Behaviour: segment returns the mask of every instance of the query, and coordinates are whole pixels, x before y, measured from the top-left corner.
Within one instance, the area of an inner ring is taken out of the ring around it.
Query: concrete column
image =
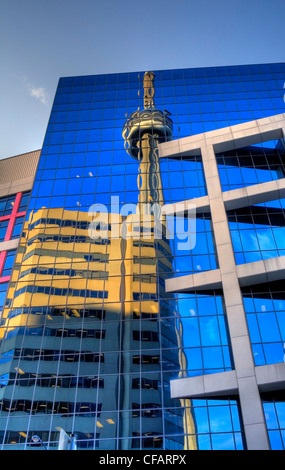
[[[270,448],[267,430],[261,401],[255,374],[255,368],[242,297],[236,267],[235,259],[223,197],[215,153],[212,145],[204,145],[201,149],[205,176],[207,187],[214,235],[221,277],[233,357],[237,379],[240,402],[248,450],[269,450]]]

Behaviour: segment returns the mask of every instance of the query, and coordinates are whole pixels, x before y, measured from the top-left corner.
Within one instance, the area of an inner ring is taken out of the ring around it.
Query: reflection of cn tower
[[[125,140],[125,146],[128,154],[140,162],[138,177],[139,201],[140,205],[145,204],[154,203],[163,204],[163,197],[158,155],[158,145],[159,141],[167,141],[172,139],[172,135],[173,125],[168,112],[163,112],[155,108],[154,99],[154,87],[153,82],[154,76],[153,72],[146,72],[144,76],[144,109],[133,112],[127,120],[124,126],[123,132],[123,136]]]
[[[158,152],[158,143],[171,140],[173,133],[173,124],[167,111],[162,112],[155,107],[154,98],[155,91],[153,81],[155,76],[153,72],[145,72],[143,81],[144,93],[144,109],[133,112],[125,122],[123,130],[126,151],[132,157],[139,161],[139,166],[137,183],[139,191],[138,200],[138,214],[149,214],[149,220],[153,226],[155,205],[163,206],[164,200],[159,161]],[[157,318],[157,330],[161,338],[161,347],[169,342],[176,346],[172,352],[161,349],[161,361],[172,367],[180,369],[179,375],[183,374],[186,367],[186,360],[182,347],[181,326],[178,316],[173,315],[176,309],[172,296],[166,293],[163,286],[165,278],[171,275],[169,264],[172,257],[171,249],[167,240],[163,237],[164,249],[168,256],[161,257],[161,245],[152,232],[150,245],[158,261],[156,268],[157,284],[157,299],[151,302],[158,314],[159,308],[158,301],[161,297],[163,314],[168,317],[167,326],[161,326],[159,331],[159,318]],[[173,434],[177,434],[176,445],[178,449],[197,449],[194,422],[191,413],[189,400],[179,403],[172,401],[168,392],[162,390],[161,405],[173,407],[177,406],[176,424],[168,422],[176,428]],[[149,433],[141,433],[142,437],[148,435],[163,434],[163,417],[148,424]],[[166,221],[164,217],[161,219],[163,235],[167,234]],[[144,408],[148,395],[141,393],[141,407]],[[143,235],[145,227],[140,232],[140,239],[141,247],[145,246]],[[127,407],[127,398],[125,394],[125,404],[122,408]],[[185,411],[181,410],[180,405],[186,405]],[[142,257],[146,248],[141,248]],[[122,434],[124,434],[124,423],[122,423]],[[142,366],[142,378],[144,371]],[[174,410],[172,420],[176,412]],[[145,293],[141,292],[142,298]]]

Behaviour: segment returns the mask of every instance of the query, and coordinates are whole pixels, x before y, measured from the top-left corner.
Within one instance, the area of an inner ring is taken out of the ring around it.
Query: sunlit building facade
[[[2,279],[1,360],[1,405],[0,428],[1,448],[7,450],[38,450],[43,443],[48,449],[58,449],[62,431],[75,437],[78,450],[214,450],[285,449],[284,346],[285,342],[284,235],[284,131],[285,127],[283,91],[285,64],[260,65],[176,70],[60,78],[57,90],[33,182],[25,196],[16,196],[18,191],[2,194],[3,243],[15,244],[13,272],[4,271],[8,245],[0,245],[0,266]],[[9,219],[19,220],[16,244],[12,240],[14,234]],[[39,436],[41,442],[34,443],[33,435]],[[20,206],[23,197],[28,207]]]

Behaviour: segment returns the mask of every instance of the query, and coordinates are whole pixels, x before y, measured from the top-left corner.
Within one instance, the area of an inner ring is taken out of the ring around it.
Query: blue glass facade
[[[238,398],[179,400],[170,397],[170,379],[234,370],[222,290],[169,295],[165,290],[164,279],[218,269],[218,263],[210,213],[199,214],[196,221],[198,243],[191,249],[186,243],[181,250],[179,231],[170,239],[166,238],[168,218],[162,226],[162,238],[156,241],[150,229],[149,238],[141,236],[140,225],[136,237],[126,240],[111,236],[111,222],[121,228],[128,219],[126,204],[135,206],[146,200],[156,201],[160,206],[208,195],[201,157],[197,155],[187,159],[156,159],[157,143],[201,133],[285,112],[284,96],[285,64],[262,65],[155,71],[154,95],[149,94],[146,106],[145,72],[60,78],[43,146],[1,323],[1,383],[2,391],[0,425],[1,445],[3,449],[37,449],[31,438],[36,433],[50,449],[58,448],[60,428],[76,435],[78,449],[118,450],[141,449],[188,450],[213,450],[246,449]],[[227,212],[237,265],[284,255],[284,199]],[[242,290],[256,365],[284,362],[284,287],[281,282]],[[223,192],[284,177],[284,148],[281,142],[271,142],[219,154],[217,160]],[[159,132],[154,118],[148,130],[138,129],[136,136],[136,149],[140,156],[134,159],[135,150],[128,151],[122,132],[132,113],[159,109],[165,125]],[[273,448],[285,448],[284,431],[284,400],[265,397],[264,406],[270,416],[268,423]],[[100,203],[109,211],[102,223],[108,236],[90,237],[90,223],[95,221]],[[279,424],[272,424],[274,411]],[[167,135],[165,121],[171,132]]]

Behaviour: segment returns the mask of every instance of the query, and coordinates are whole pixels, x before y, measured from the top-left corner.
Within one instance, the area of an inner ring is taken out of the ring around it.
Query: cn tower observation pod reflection
[[[30,213],[24,227],[5,307],[3,311],[1,333],[2,362],[0,366],[2,379],[1,410],[2,418],[10,414],[8,442],[29,443],[35,433],[52,447],[57,447],[60,428],[77,436],[78,448],[105,449],[196,449],[195,424],[189,400],[174,400],[170,398],[169,378],[172,371],[181,376],[186,368],[179,318],[173,296],[165,292],[164,280],[172,274],[172,252],[166,236],[167,222],[162,220],[162,237],[156,240],[153,229],[154,217],[152,213],[153,204],[164,205],[157,144],[172,138],[172,122],[168,113],[154,108],[154,73],[146,72],[144,79],[144,109],[133,112],[125,122],[123,136],[127,153],[138,161],[138,218],[132,219],[132,236],[122,237],[122,229],[130,220],[127,215],[116,215],[120,236],[112,236],[112,214],[105,215],[103,222],[107,237],[90,236],[93,216],[85,212],[60,208],[42,208]],[[141,226],[141,216],[148,214],[148,230]]]

